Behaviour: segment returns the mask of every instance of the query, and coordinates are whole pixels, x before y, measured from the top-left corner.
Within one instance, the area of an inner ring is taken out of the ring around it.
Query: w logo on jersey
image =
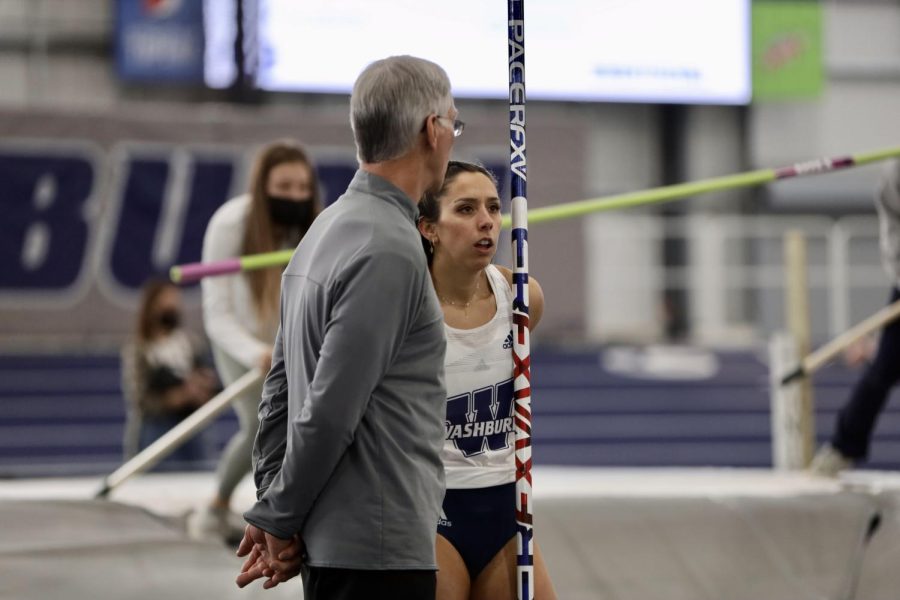
[[[511,349],[513,346],[513,335],[511,331],[507,336],[503,344],[502,348],[505,349]]]
[[[452,440],[457,449],[461,451],[465,457],[480,455],[488,450],[495,451],[509,448],[508,436],[513,430],[513,380],[510,379],[494,386],[488,387],[469,393],[459,395],[448,399],[446,427],[448,440]]]

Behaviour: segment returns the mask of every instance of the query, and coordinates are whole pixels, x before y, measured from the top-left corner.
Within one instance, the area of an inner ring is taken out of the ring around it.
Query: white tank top
[[[513,411],[512,306],[512,291],[503,274],[492,264],[485,271],[496,301],[497,310],[490,322],[473,329],[456,329],[445,325],[447,344],[445,363],[445,379],[448,395],[446,417],[446,436],[441,458],[445,467],[447,488],[477,488],[499,485],[515,481]]]

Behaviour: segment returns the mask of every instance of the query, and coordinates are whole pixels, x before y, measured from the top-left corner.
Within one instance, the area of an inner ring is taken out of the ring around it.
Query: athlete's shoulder
[[[513,271],[507,267],[500,265],[490,265],[493,267],[499,272],[508,284],[512,287],[513,279]],[[537,284],[537,280],[533,276],[529,275],[529,282],[532,284]]]
[[[540,321],[544,310],[544,295],[543,290],[537,279],[529,275],[528,279],[529,287],[529,301],[531,322],[530,324],[532,329],[536,327]],[[498,265],[492,265],[503,277],[511,288],[514,289],[513,282],[513,273],[509,268]]]
[[[508,285],[512,286],[512,270],[504,266],[493,264],[489,266],[492,267],[501,275]]]

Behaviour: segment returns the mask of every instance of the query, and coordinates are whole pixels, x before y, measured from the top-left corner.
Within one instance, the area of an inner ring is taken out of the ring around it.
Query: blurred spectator
[[[256,161],[248,192],[225,203],[212,216],[204,238],[203,262],[295,248],[321,209],[316,172],[306,152],[292,141],[277,141],[263,148]],[[265,374],[270,368],[273,345],[279,321],[280,288],[282,268],[274,267],[227,276],[209,277],[202,281],[204,322],[219,376],[225,385],[231,384],[254,367],[259,367]],[[259,424],[257,415],[262,389],[262,380],[233,402],[241,427],[225,448],[217,472],[218,489],[208,506],[188,517],[188,532],[196,539],[215,537],[240,541],[245,525],[243,518],[230,510],[231,496],[242,478],[250,472],[252,447]]]
[[[825,476],[834,476],[839,472],[867,458],[873,431],[877,420],[887,401],[891,390],[900,380],[900,321],[895,320],[887,325],[882,331],[874,357],[855,386],[848,400],[839,412],[831,442],[819,449],[810,466],[812,473]],[[896,160],[888,163],[875,198],[879,218],[882,261],[892,280],[892,287],[888,303],[900,302],[900,161]]]
[[[181,292],[173,283],[160,279],[151,279],[144,284],[134,338],[122,349],[122,387],[126,402],[127,418],[123,445],[126,460],[149,445],[212,397],[218,383],[213,372],[202,360],[203,345],[182,327],[182,311]],[[159,470],[173,470],[204,466],[203,461],[209,458],[202,432],[186,442],[166,458],[159,466]]]
[[[842,352],[842,360],[845,365],[851,368],[858,368],[863,367],[873,360],[876,354],[878,346],[878,336],[874,335],[868,335],[851,344]]]

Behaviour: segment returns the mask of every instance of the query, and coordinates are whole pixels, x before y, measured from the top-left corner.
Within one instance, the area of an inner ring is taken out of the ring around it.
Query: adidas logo
[[[438,521],[438,526],[448,527],[452,527],[452,521],[448,520],[443,508],[442,506],[440,513],[440,517]]]
[[[513,346],[513,335],[511,331],[506,338],[503,344],[503,349],[511,349]]]

